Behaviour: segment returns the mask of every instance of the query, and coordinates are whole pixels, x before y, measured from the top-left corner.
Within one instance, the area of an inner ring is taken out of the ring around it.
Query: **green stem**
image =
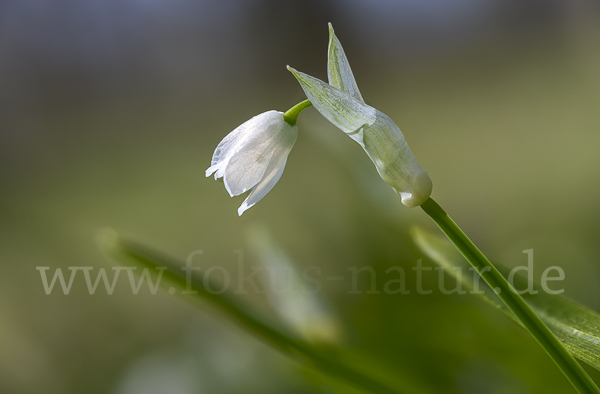
[[[553,360],[579,393],[600,393],[598,388],[581,366],[567,350],[550,330],[509,283],[448,215],[433,199],[429,198],[420,207],[432,218],[444,233],[461,253],[480,274],[498,296],[515,315]]]
[[[247,330],[287,355],[327,375],[335,377],[340,380],[374,394],[399,394],[400,391],[348,365],[342,364],[340,360],[334,360],[309,344],[286,334],[281,330],[274,328],[252,312],[248,307],[235,297],[227,293],[218,293],[208,290],[221,287],[200,276],[186,277],[181,268],[186,265],[164,256],[146,247],[130,241],[118,239],[114,233],[101,234],[100,245],[104,251],[122,263],[134,262],[144,268],[149,268],[151,273],[161,267],[167,268],[162,271],[162,278],[186,292],[182,294],[195,294],[194,299],[200,298],[216,306],[218,310],[224,312],[237,323]]]
[[[308,100],[304,100],[291,108],[283,114],[284,120],[288,123],[293,126],[296,124],[298,116],[303,110],[312,105],[312,103]]]

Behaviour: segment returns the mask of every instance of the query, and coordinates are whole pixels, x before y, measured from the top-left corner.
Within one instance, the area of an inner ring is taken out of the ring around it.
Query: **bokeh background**
[[[534,248],[536,280],[546,266],[559,265],[566,271],[565,295],[600,312],[600,6],[596,1],[576,0],[379,0],[233,1],[87,0],[83,1],[5,0],[0,3],[0,381],[1,393],[317,393],[354,392],[299,366],[234,325],[215,309],[190,304],[165,292],[132,294],[124,276],[111,296],[103,288],[90,296],[83,281],[76,279],[69,296],[57,290],[46,296],[36,267],[63,268],[74,266],[112,267],[93,241],[97,229],[107,226],[183,259],[196,249],[205,250],[196,265],[223,266],[235,273],[238,250],[243,248],[246,264],[258,264],[249,235],[260,225],[299,267],[320,266],[324,275],[348,275],[347,267],[371,265],[385,281],[387,268],[397,264],[409,272],[421,255],[409,238],[409,228],[418,225],[435,230],[422,211],[403,207],[357,144],[326,122],[313,108],[301,114],[299,137],[281,181],[263,201],[239,218],[236,211],[244,198],[229,198],[222,184],[203,177],[215,145],[231,130],[254,115],[270,109],[285,110],[304,98],[301,88],[285,68],[286,64],[326,80],[327,22],[332,22],[349,58],[365,101],[391,116],[402,129],[416,157],[434,180],[434,196],[491,258],[508,266],[525,265],[524,249]],[[429,393],[566,393],[574,390],[529,335],[473,295],[420,295],[348,294],[349,281],[326,283],[321,294],[344,331],[338,342],[371,369],[386,369],[407,385]],[[276,318],[263,295],[248,295],[249,303]],[[437,272],[425,276],[425,285],[435,289]],[[407,275],[407,288],[414,289],[414,276]],[[598,382],[600,373],[587,368]]]

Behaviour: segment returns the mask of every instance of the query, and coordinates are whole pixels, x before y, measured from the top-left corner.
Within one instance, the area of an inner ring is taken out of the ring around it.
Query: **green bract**
[[[328,64],[329,84],[287,66],[300,83],[308,98],[316,109],[328,120],[360,144],[374,163],[381,177],[399,193],[403,204],[409,207],[415,207],[420,205],[430,197],[432,189],[432,183],[427,173],[419,165],[407,144],[403,134],[397,126],[387,115],[364,103],[344,52],[330,25],[330,35]]]
[[[364,101],[354,78],[353,74],[346,56],[341,45],[334,32],[333,26],[329,22],[329,34],[330,32],[328,50],[328,74],[329,84],[347,93],[364,104]]]

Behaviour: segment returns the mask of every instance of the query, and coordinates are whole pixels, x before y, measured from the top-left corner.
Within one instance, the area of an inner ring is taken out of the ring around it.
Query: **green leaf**
[[[549,294],[542,290],[535,282],[533,286],[537,294],[526,293],[521,295],[534,311],[547,325],[573,356],[600,370],[600,314],[562,296]],[[470,265],[452,244],[444,238],[419,228],[415,228],[412,232],[413,238],[419,249],[437,264],[444,268],[446,272],[461,282],[466,290],[481,290],[483,298],[520,325],[519,321],[514,315],[501,301],[487,284],[482,279],[479,283],[475,283],[473,275],[465,275],[464,272],[468,272]],[[526,279],[515,274],[514,284],[516,288],[526,288],[528,284]],[[506,277],[510,271],[505,267],[495,264],[499,271]]]
[[[309,343],[326,344],[342,344],[343,331],[335,312],[325,298],[323,293],[311,289],[311,283],[306,280],[297,264],[274,239],[266,226],[252,225],[246,231],[246,242],[250,249],[258,256],[258,260],[265,269],[265,275],[261,275],[260,279],[265,282],[267,298],[272,308],[283,322],[294,332]]]
[[[185,264],[141,244],[118,237],[112,230],[104,230],[99,234],[98,239],[101,249],[117,261],[125,265],[134,264],[143,268],[148,268],[150,273],[156,272],[156,268],[161,268],[162,278],[160,285],[168,290],[170,284],[184,290],[198,293],[183,296],[191,301],[199,299],[206,301],[231,318],[235,323],[298,362],[327,377],[367,392],[376,394],[423,393],[428,391],[421,389],[416,389],[413,385],[406,382],[399,383],[391,380],[388,374],[374,373],[360,364],[352,363],[352,356],[344,354],[343,349],[332,347],[321,348],[313,346],[294,336],[274,322],[269,321],[260,316],[241,299],[227,292],[217,294],[209,289],[222,288],[217,284],[212,284],[200,275],[194,275],[188,284],[185,273],[181,269]]]

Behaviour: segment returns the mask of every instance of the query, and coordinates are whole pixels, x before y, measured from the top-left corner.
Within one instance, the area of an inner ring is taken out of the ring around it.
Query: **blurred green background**
[[[272,109],[284,111],[305,97],[286,65],[326,80],[327,22],[332,22],[348,56],[365,101],[391,116],[403,131],[416,157],[435,183],[433,195],[491,259],[512,267],[527,263],[522,250],[534,248],[536,280],[547,266],[558,265],[566,271],[565,295],[600,312],[600,67],[600,7],[596,1],[566,0],[287,1],[97,0],[58,2],[39,0],[6,0],[0,3],[0,334],[0,393],[320,393],[351,392],[296,364],[244,332],[213,308],[198,308],[164,292],[133,295],[124,275],[112,296],[102,288],[90,296],[83,280],[76,279],[69,296],[56,289],[46,296],[37,267],[63,268],[79,266],[108,267],[113,263],[96,248],[93,234],[104,225],[183,259],[196,249],[205,251],[194,263],[201,267],[223,266],[235,273],[238,249],[243,249],[247,265],[259,264],[246,235],[258,224],[269,229],[275,241],[299,267],[320,266],[324,276],[348,276],[347,267],[373,266],[386,281],[385,269],[396,264],[408,272],[422,256],[410,240],[408,231],[415,224],[435,229],[421,210],[404,208],[359,146],[311,109],[300,115],[299,136],[279,185],[240,219],[236,211],[244,198],[229,198],[222,184],[203,177],[216,144],[232,129],[256,114]],[[343,329],[341,343],[369,368],[390,370],[409,385],[430,393],[565,393],[574,391],[534,340],[510,321],[473,295],[422,295],[348,294],[350,282],[325,282],[320,297],[327,299]],[[253,306],[270,314],[264,295],[249,296]],[[425,288],[436,288],[437,271],[425,274]],[[414,275],[407,275],[407,289],[414,290]],[[367,277],[359,286],[368,290]],[[588,368],[598,382],[600,374]]]

